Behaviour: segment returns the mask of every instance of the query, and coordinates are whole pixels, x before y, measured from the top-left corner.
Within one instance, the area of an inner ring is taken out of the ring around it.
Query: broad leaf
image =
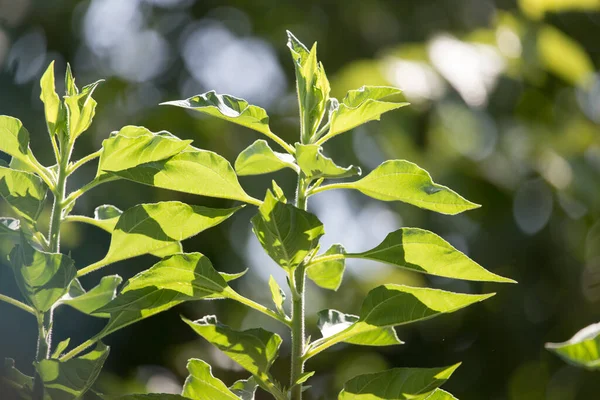
[[[323,261],[311,263],[307,269],[307,275],[314,283],[323,288],[336,291],[341,284],[345,267],[345,259],[341,258],[327,259],[327,256],[333,256],[346,254],[344,247],[340,244],[334,244],[322,255]]]
[[[242,400],[254,400],[257,387],[257,383],[253,377],[248,378],[250,379],[244,380],[239,380],[234,383],[229,389],[237,396]]]
[[[277,171],[287,167],[292,169],[298,172],[298,167],[294,162],[294,158],[291,154],[274,152],[265,140],[260,139],[256,141],[240,153],[236,160],[234,165],[237,175],[241,176],[265,174]]]
[[[64,295],[76,274],[73,261],[66,255],[59,253],[48,253],[34,249],[23,236],[20,243],[11,250],[9,258],[18,285],[23,295],[36,310],[43,312],[50,310],[54,303]]]
[[[143,127],[133,126],[125,126],[117,134],[103,141],[102,146],[103,150],[99,161],[97,177],[101,175],[106,171],[113,172],[126,170],[147,163],[163,160],[178,154],[191,144],[192,140],[182,140],[165,131],[155,133]]]
[[[452,366],[439,368],[396,368],[376,373],[360,375],[353,378],[345,383],[344,388],[338,396],[338,400],[396,400],[419,399],[427,399],[429,394],[447,381],[460,364],[456,364]]]
[[[383,100],[388,97],[402,94],[401,90],[391,87],[364,86],[359,89],[349,91],[343,100],[334,111],[330,112],[330,127],[329,131],[321,141],[322,142],[365,123],[374,120],[379,120],[381,115],[386,112],[408,105],[409,103],[400,101],[388,100]]]
[[[100,338],[135,322],[171,308],[185,301],[205,299],[223,298],[228,296],[232,291],[227,284],[227,279],[216,271],[207,257],[199,253],[191,253],[187,254],[178,254],[165,258],[149,269],[140,273],[128,280],[126,284],[116,298],[96,311],[94,313],[110,313],[109,323],[98,336]]]
[[[110,246],[107,254],[104,259],[98,262],[105,265],[144,254],[151,253],[164,248],[169,245],[193,236],[220,223],[235,213],[240,207],[228,209],[217,209],[200,206],[193,206],[174,201],[151,204],[143,204],[135,206],[125,211],[120,217],[113,231]]]
[[[387,235],[381,244],[370,250],[360,253],[351,253],[346,256],[350,258],[361,258],[384,262],[413,271],[445,277],[475,281],[506,282],[514,282],[514,281],[489,272],[464,254],[456,249],[445,240],[431,232],[422,229],[412,228],[402,228]]]
[[[276,281],[271,275],[269,281],[269,286],[273,302],[275,304],[276,308],[280,314],[285,315],[285,312],[283,308],[284,301],[286,297],[285,294]]]
[[[18,219],[10,218],[0,217],[0,240],[10,240],[14,242],[20,242],[20,232],[19,230],[20,226],[20,222]]]
[[[199,320],[192,321],[182,318],[194,331],[219,349],[249,372],[262,380],[269,380],[268,372],[278,354],[279,348],[282,340],[278,335],[260,328],[252,329],[244,331],[236,331],[224,325],[218,323],[215,316],[207,316]]]
[[[83,394],[88,390],[97,378],[105,361],[108,356],[109,348],[100,342],[94,350],[82,356],[65,361],[60,361],[53,359],[45,359],[36,364],[36,368],[44,383],[45,390],[52,400],[71,400],[80,399]]]
[[[324,339],[343,331],[348,328],[359,320],[358,316],[343,313],[336,310],[331,309],[319,311],[317,325]],[[358,345],[377,346],[386,346],[404,344],[398,338],[395,331],[392,327],[385,327],[371,330],[364,333],[352,336],[344,342]]]
[[[480,206],[465,199],[457,193],[446,187],[433,182],[428,172],[413,163],[402,160],[391,160],[385,162],[363,178],[355,182],[345,183],[341,187],[358,190],[368,196],[384,201],[400,201],[440,213],[454,215]]]
[[[0,196],[6,200],[11,207],[19,216],[24,218],[30,222],[35,222],[43,208],[46,195],[46,187],[40,178],[33,174],[4,167],[0,167]]]
[[[101,81],[98,81],[82,88],[81,93],[64,96],[64,103],[67,110],[67,127],[70,140],[73,141],[90,127],[95,111],[97,102],[91,97],[95,89]]]
[[[353,176],[361,174],[361,170],[359,167],[351,166],[345,168],[337,166],[332,159],[327,157],[322,154],[322,147],[318,145],[312,144],[305,145],[297,143],[296,146],[296,161],[308,179],[331,178],[341,178]]]
[[[59,123],[61,108],[61,103],[55,89],[54,61],[52,61],[43,75],[40,81],[41,91],[40,98],[44,104],[45,117],[49,134],[52,135],[56,134],[58,130],[57,126]]]
[[[22,373],[15,366],[15,361],[10,358],[5,358],[3,366],[0,370],[0,383],[12,388],[18,395],[21,400],[32,400],[33,384],[33,378]]]
[[[85,314],[97,317],[106,318],[111,316],[107,313],[96,313],[95,311],[106,305],[115,298],[117,289],[123,279],[118,275],[104,276],[97,286],[86,292],[81,285],[78,279],[74,279],[71,284],[68,292],[61,300],[61,304],[66,304]]]
[[[215,153],[210,151],[194,149],[176,155],[168,159],[144,164],[122,171],[112,172],[112,174],[129,180],[148,185],[166,189],[204,196],[237,200],[253,204],[260,204],[260,201],[249,196],[240,185],[235,172],[227,160]]]
[[[13,159],[28,166],[39,165],[39,163],[35,158],[29,147],[29,133],[19,119],[3,115],[0,115],[0,151],[8,154],[13,157]]]
[[[573,365],[586,368],[592,370],[600,369],[600,323],[587,326],[574,335],[570,340],[560,343],[547,343],[546,348],[559,356],[567,362]]]
[[[241,125],[268,135],[272,135],[269,125],[269,118],[265,110],[257,106],[251,105],[245,100],[224,94],[217,94],[214,90],[209,92],[191,97],[185,100],[172,101],[161,103],[163,105],[171,105],[193,110],[213,116],[236,124]]]
[[[190,359],[187,364],[189,375],[185,382],[182,395],[191,399],[198,400],[240,400],[240,398],[236,395],[220,380],[212,375],[211,365],[199,359]]]
[[[307,254],[317,246],[319,239],[324,233],[324,227],[317,217],[290,204],[285,204],[277,200],[269,189],[264,202],[259,208],[258,213],[252,219],[253,231],[263,247],[272,259],[285,269],[290,270],[295,268],[303,261]]]

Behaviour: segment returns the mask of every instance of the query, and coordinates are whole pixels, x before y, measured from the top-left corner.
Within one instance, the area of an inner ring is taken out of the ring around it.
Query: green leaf
[[[358,190],[367,196],[384,201],[400,201],[440,213],[454,215],[480,206],[465,199],[457,193],[446,187],[433,182],[428,172],[413,163],[402,160],[390,160],[383,163],[369,174],[356,182],[337,184],[341,187]]]
[[[20,235],[19,231],[20,227],[20,220],[11,218],[0,217],[0,239],[5,240],[10,240],[14,242],[20,242]]]
[[[557,355],[570,364],[592,370],[596,370],[600,369],[600,323],[595,323],[584,328],[577,333],[568,341],[560,343],[547,343],[546,348]]]
[[[387,235],[381,244],[370,250],[360,253],[351,253],[346,256],[352,258],[363,258],[388,263],[406,269],[444,277],[474,281],[505,282],[516,282],[510,279],[491,273],[452,246],[445,240],[433,233],[422,229],[412,228],[402,228]]]
[[[189,400],[188,398],[180,395],[175,394],[155,393],[148,394],[132,394],[121,396],[104,396],[104,400]]]
[[[268,135],[272,135],[269,125],[269,118],[265,110],[257,106],[251,105],[245,100],[232,96],[224,94],[217,94],[214,90],[209,92],[191,97],[185,100],[172,101],[161,103],[161,105],[171,105],[184,108],[189,109],[203,113],[243,126]]]
[[[460,365],[460,363],[452,366],[439,368],[396,368],[376,373],[360,375],[353,378],[344,384],[344,388],[338,396],[338,400],[392,400],[415,399],[427,399],[429,394],[448,380],[453,373]]]
[[[334,244],[322,255],[319,257],[323,257],[323,261],[312,263],[309,265],[306,271],[308,276],[314,283],[323,288],[336,291],[341,284],[345,267],[345,259],[341,258],[329,260],[326,256],[333,256],[346,254],[344,247],[340,244]]]
[[[237,396],[242,400],[254,400],[257,387],[257,383],[253,377],[248,378],[250,379],[244,380],[239,380],[234,383],[229,389]]]
[[[311,372],[306,372],[302,373],[292,386],[292,387],[300,384],[304,383],[315,374],[315,371],[309,371]]]
[[[277,356],[282,339],[278,335],[260,328],[252,329],[244,331],[236,331],[224,325],[218,323],[215,316],[207,316],[199,320],[192,321],[182,318],[194,331],[222,351],[228,356],[253,375],[262,380],[271,380],[268,372]]]
[[[189,359],[187,366],[189,375],[185,382],[182,395],[195,400],[239,400],[240,398],[236,395],[220,380],[212,375],[211,365],[199,359]]]
[[[79,94],[79,90],[75,83],[75,79],[73,76],[71,68],[69,63],[67,63],[65,75],[65,91],[67,96],[73,96]]]
[[[269,189],[264,202],[259,208],[259,213],[252,218],[253,231],[263,247],[272,259],[285,269],[290,270],[295,268],[303,261],[307,254],[317,246],[319,239],[324,233],[324,227],[317,217],[290,204],[285,204],[277,200]]]
[[[61,104],[60,99],[55,90],[54,60],[52,61],[40,80],[41,92],[40,98],[44,104],[45,115],[48,131],[51,136],[58,132],[57,126],[59,122],[61,110]]]
[[[58,359],[61,355],[67,348],[70,342],[70,338],[67,338],[56,345],[55,349],[51,356],[52,359]]]
[[[311,144],[305,145],[297,143],[296,146],[296,161],[308,179],[331,178],[341,178],[353,176],[361,174],[361,170],[359,167],[351,166],[345,168],[337,166],[332,159],[327,157],[322,154],[322,147],[315,144]]]
[[[36,368],[44,383],[45,390],[52,400],[72,400],[79,399],[88,390],[97,378],[106,359],[109,353],[109,348],[102,343],[98,343],[95,349],[80,357],[71,359],[66,361],[60,361],[52,359],[44,359],[37,363]]]
[[[106,318],[111,316],[107,313],[96,313],[95,311],[106,305],[115,298],[117,289],[123,279],[118,275],[104,276],[97,286],[86,292],[81,285],[78,279],[74,279],[71,284],[68,292],[61,300],[61,304],[65,304],[70,306],[85,314],[97,317]]]
[[[140,183],[161,188],[187,193],[211,197],[222,198],[237,200],[253,204],[260,204],[260,201],[248,195],[240,185],[235,172],[227,160],[215,153],[204,150],[194,149],[174,156],[169,159],[143,164],[133,168],[111,173],[117,176]]]
[[[291,154],[274,152],[265,140],[259,139],[252,144],[240,153],[234,164],[237,175],[241,176],[265,174],[277,171],[287,167],[292,169],[297,172],[300,170],[294,162],[294,158]]]
[[[269,286],[274,304],[275,304],[276,308],[281,315],[286,315],[283,307],[284,301],[286,297],[285,294],[271,274],[269,281]]]
[[[103,150],[99,162],[97,176],[101,176],[105,171],[112,172],[127,170],[136,166],[169,158],[179,153],[189,146],[193,142],[190,140],[182,140],[165,131],[161,131],[155,133],[143,127],[135,126],[125,126],[115,135],[103,141],[102,146]]]
[[[15,160],[30,167],[33,165],[39,165],[39,163],[29,148],[29,133],[19,119],[3,115],[0,115],[0,151],[8,154]]]
[[[23,295],[36,310],[43,312],[50,310],[56,301],[66,293],[70,283],[76,275],[73,260],[61,253],[48,253],[34,249],[23,236],[20,243],[11,250],[9,258],[18,285]]]
[[[67,125],[70,141],[72,142],[79,136],[88,129],[95,114],[95,110],[97,102],[91,97],[95,88],[103,81],[98,81],[82,88],[81,93],[64,96],[64,103],[67,110]]]
[[[3,383],[15,390],[19,396],[20,399],[25,400],[32,400],[33,382],[33,378],[22,373],[15,366],[15,361],[10,358],[5,358],[3,366],[0,372],[0,383]]]
[[[140,320],[171,308],[185,301],[207,299],[223,298],[228,296],[232,291],[229,287],[225,278],[215,270],[208,258],[199,253],[191,253],[187,254],[178,254],[165,258],[149,269],[138,274],[129,280],[116,298],[101,308],[96,310],[95,313],[110,313],[110,321],[97,337],[101,338],[115,331]]]
[[[224,221],[241,208],[217,209],[200,206],[193,206],[174,201],[137,205],[127,210],[120,216],[112,234],[110,246],[107,254],[99,263],[105,265],[162,249],[169,245],[193,236]]]
[[[418,400],[456,400],[458,399],[451,394],[443,390],[438,388],[429,394],[424,397],[420,398],[416,399]]]
[[[410,103],[391,100],[385,100],[387,97],[402,94],[401,90],[391,87],[364,86],[356,90],[349,91],[343,100],[338,106],[330,115],[330,127],[329,131],[320,141],[321,143],[335,136],[352,129],[367,122],[380,119],[381,114],[407,105]]]
[[[35,222],[43,208],[47,190],[45,185],[42,180],[33,174],[4,167],[0,167],[0,196],[6,200],[11,207],[19,216],[24,218],[30,222]]]
[[[316,42],[310,51],[288,30],[288,46],[294,61],[300,110],[302,143],[308,143],[315,134],[319,126],[324,115],[330,91],[330,85],[326,75],[322,64],[317,62],[316,49]]]
[[[317,325],[322,334],[323,338],[327,338],[343,331],[348,328],[359,320],[358,316],[343,313],[336,310],[331,309],[319,311]],[[386,346],[403,344],[392,327],[384,327],[371,330],[351,337],[344,341],[347,343],[370,346]]]

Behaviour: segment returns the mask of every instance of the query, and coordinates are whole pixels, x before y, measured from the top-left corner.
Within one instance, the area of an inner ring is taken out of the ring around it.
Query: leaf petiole
[[[35,310],[31,307],[17,300],[7,296],[0,294],[0,301],[3,301],[14,306],[23,310],[35,316],[37,316]]]
[[[73,163],[67,170],[67,172],[69,175],[76,171],[79,168],[88,162],[93,160],[99,157],[102,153],[103,149],[101,149],[97,151],[88,155]]]

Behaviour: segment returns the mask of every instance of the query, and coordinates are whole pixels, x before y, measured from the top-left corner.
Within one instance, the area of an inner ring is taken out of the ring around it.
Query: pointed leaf
[[[270,380],[268,372],[272,364],[277,356],[282,339],[278,335],[260,328],[243,331],[236,331],[224,325],[218,323],[215,316],[207,316],[199,320],[192,321],[182,318],[194,331],[222,351],[229,357],[235,361],[249,372],[262,380]]]
[[[28,166],[39,165],[39,163],[34,156],[29,147],[29,133],[19,119],[3,115],[0,115],[0,152],[4,152],[11,156],[19,162]]]
[[[324,310],[318,313],[318,320],[317,325],[324,339],[343,331],[348,328],[359,320],[358,316],[343,313],[332,309]],[[344,341],[347,343],[370,346],[386,346],[404,344],[398,338],[395,331],[392,327],[384,327],[371,330],[351,337]]]
[[[338,400],[393,400],[416,399],[424,399],[435,389],[445,383],[460,365],[460,363],[452,366],[439,368],[396,368],[376,373],[360,375],[353,378],[344,384],[344,388],[339,395]],[[426,395],[424,398],[419,395]]]
[[[341,178],[353,176],[361,174],[361,170],[359,167],[351,166],[345,168],[337,166],[332,159],[323,155],[321,146],[314,144],[305,145],[297,143],[296,146],[296,161],[308,179],[331,178]]]
[[[379,120],[381,115],[386,112],[408,105],[410,103],[391,100],[382,100],[388,97],[401,94],[401,90],[390,87],[364,86],[359,89],[349,91],[336,110],[331,113],[330,118],[330,130],[322,140],[322,142],[365,123],[374,120]]]
[[[11,207],[19,216],[24,218],[30,222],[35,222],[43,208],[46,195],[46,187],[40,178],[33,174],[4,167],[0,167],[0,196],[6,200]]]
[[[285,315],[285,310],[284,312],[283,306],[285,298],[285,294],[271,274],[269,281],[269,285],[271,293],[272,299],[277,309],[280,314]]]
[[[592,370],[596,370],[600,369],[600,323],[595,323],[584,328],[577,333],[568,341],[560,343],[547,343],[546,348],[557,355],[570,364]]]
[[[400,201],[440,213],[454,215],[480,206],[465,199],[457,193],[446,187],[433,182],[428,172],[413,163],[402,160],[391,160],[385,162],[363,178],[355,182],[344,183],[343,187],[357,190],[370,197],[384,201]]]
[[[23,236],[20,243],[11,250],[9,258],[18,285],[23,295],[36,310],[43,312],[49,311],[56,301],[66,293],[70,283],[75,277],[76,273],[73,260],[61,253],[48,253],[34,249]]]
[[[456,249],[445,240],[431,232],[422,229],[412,228],[402,228],[389,234],[381,244],[370,250],[360,253],[352,253],[347,255],[348,258],[361,258],[384,262],[410,270],[438,276],[475,281],[504,282],[514,282],[513,280],[499,276],[488,271]]]
[[[438,388],[429,394],[424,397],[420,398],[416,399],[418,400],[456,400],[458,399],[451,394],[443,390]]]
[[[25,400],[32,400],[33,384],[33,378],[22,373],[15,366],[15,361],[10,358],[5,358],[3,366],[0,370],[0,382],[14,389],[19,396],[20,399]]]
[[[336,291],[341,284],[345,267],[345,259],[343,258],[329,260],[325,257],[345,254],[346,252],[343,246],[339,244],[333,244],[322,256],[324,261],[312,263],[307,267],[307,275],[314,283],[323,288]]]
[[[265,174],[277,171],[287,167],[292,169],[298,172],[298,167],[294,162],[294,158],[291,154],[274,152],[265,140],[260,139],[256,141],[240,153],[234,164],[237,175],[241,176]]]
[[[45,359],[36,364],[36,369],[43,381],[45,390],[52,400],[71,400],[80,399],[83,394],[88,391],[100,373],[102,367],[109,353],[109,348],[102,343],[98,343],[95,349],[82,356],[65,361],[60,361],[52,359]]]
[[[75,79],[72,73],[72,70],[69,63],[67,63],[65,75],[65,91],[67,96],[73,96],[79,94],[79,90],[75,83]]]
[[[168,159],[144,164],[127,170],[112,172],[112,174],[136,182],[156,187],[204,196],[237,200],[253,204],[260,204],[260,201],[249,196],[242,188],[233,169],[227,160],[215,153],[210,151],[194,149],[174,156]]]
[[[50,135],[56,134],[58,130],[57,127],[59,121],[61,109],[61,104],[60,99],[55,90],[54,60],[52,61],[40,80],[41,92],[40,98],[44,104],[45,115],[48,131]]]
[[[269,189],[264,202],[259,208],[259,213],[252,218],[253,231],[262,246],[272,259],[285,269],[289,270],[295,268],[303,261],[307,254],[317,246],[319,238],[324,234],[324,227],[317,217],[290,204],[285,204],[277,200]]]
[[[56,345],[55,349],[51,356],[52,359],[58,359],[61,355],[67,348],[70,342],[70,338],[67,338]]]
[[[85,314],[97,317],[106,318],[111,316],[107,313],[96,313],[95,311],[104,306],[114,299],[116,295],[117,288],[123,280],[119,275],[104,276],[98,285],[86,293],[78,279],[73,280],[66,295],[61,300],[61,304],[66,304]]]
[[[188,254],[177,254],[166,258],[159,262],[149,269],[138,274],[129,280],[116,298],[101,308],[96,310],[95,313],[110,313],[110,319],[108,324],[98,336],[101,338],[115,331],[135,322],[171,308],[185,301],[205,299],[223,298],[228,296],[232,291],[229,287],[225,278],[215,270],[208,258],[199,253],[190,253]]]
[[[190,374],[185,382],[182,395],[191,399],[198,400],[239,400],[240,398],[236,395],[220,380],[212,375],[211,365],[199,359],[190,359],[187,364],[187,368]]]
[[[268,135],[272,135],[269,125],[269,118],[265,110],[257,106],[251,105],[245,100],[232,96],[224,94],[217,94],[214,90],[209,92],[191,97],[185,100],[172,101],[161,103],[163,105],[171,105],[184,108],[189,109],[203,113],[249,128]]]
[[[257,387],[257,383],[253,377],[248,378],[250,379],[244,380],[239,380],[234,383],[229,389],[237,396],[242,400],[254,400]]]
[[[73,141],[84,132],[88,129],[95,114],[95,110],[97,103],[92,97],[93,92],[97,86],[101,81],[98,81],[90,85],[86,86],[82,89],[81,93],[70,95],[64,97],[64,102],[67,112],[68,133],[71,141]]]

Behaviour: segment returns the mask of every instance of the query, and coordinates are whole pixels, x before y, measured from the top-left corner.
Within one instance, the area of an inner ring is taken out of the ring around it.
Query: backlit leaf
[[[52,135],[57,133],[57,126],[59,121],[61,108],[60,99],[55,90],[54,60],[52,61],[43,75],[40,81],[41,91],[40,98],[44,104],[45,115],[48,131]]]
[[[344,255],[346,252],[343,246],[339,244],[334,244],[321,256],[324,257],[324,261],[312,263],[309,266],[306,271],[308,276],[314,283],[323,288],[336,291],[341,284],[345,267],[345,259],[343,258],[327,260],[327,256],[338,255]]]
[[[114,299],[116,295],[117,288],[123,280],[119,275],[104,276],[97,286],[86,292],[81,285],[78,279],[73,280],[66,295],[61,300],[61,304],[66,304],[85,314],[97,317],[107,318],[111,315],[107,313],[96,313],[95,311],[104,306]]]
[[[276,307],[280,314],[285,315],[285,310],[284,312],[283,306],[285,298],[285,294],[278,284],[276,280],[270,275],[269,282],[269,286],[271,293],[272,299]]]
[[[0,151],[6,153],[25,165],[30,166],[34,164],[39,164],[35,158],[29,147],[29,133],[19,119],[3,115],[0,115]]]
[[[588,326],[582,329],[569,340],[561,343],[547,343],[546,348],[559,356],[567,362],[573,365],[586,368],[592,370],[600,369],[600,323],[596,323]]]
[[[236,395],[220,380],[212,375],[211,365],[199,359],[190,359],[187,364],[189,375],[185,382],[182,395],[195,400],[239,400],[240,398]]]
[[[68,133],[71,141],[73,141],[90,127],[95,111],[97,102],[91,97],[95,89],[101,81],[98,81],[82,88],[81,93],[70,95],[64,97],[64,103],[67,110]]]
[[[345,168],[337,166],[332,159],[327,157],[322,154],[322,147],[314,144],[305,145],[301,144],[296,144],[296,161],[308,179],[331,178],[342,178],[361,174],[361,169],[358,167],[350,166]]]
[[[254,400],[255,393],[257,388],[257,383],[253,377],[248,378],[250,379],[244,380],[239,380],[234,383],[229,389],[242,400]]]
[[[240,176],[266,174],[280,170],[286,167],[298,171],[298,167],[294,162],[294,158],[291,154],[274,152],[265,140],[260,139],[256,141],[240,153],[234,164],[236,173]]]
[[[318,320],[317,325],[324,339],[343,331],[348,328],[359,320],[358,316],[343,313],[336,310],[328,309],[330,310],[324,310],[318,313]],[[395,331],[392,327],[385,327],[371,330],[348,338],[345,342],[358,345],[377,346],[386,346],[404,344],[398,338]]]
[[[11,207],[19,216],[24,218],[30,222],[35,222],[43,208],[46,195],[47,188],[40,178],[33,174],[4,167],[0,167],[0,196],[5,199]]]

